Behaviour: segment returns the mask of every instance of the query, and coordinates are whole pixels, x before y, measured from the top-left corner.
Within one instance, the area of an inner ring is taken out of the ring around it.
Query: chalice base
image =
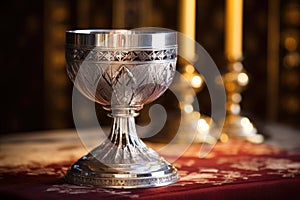
[[[228,115],[225,120],[223,128],[221,137],[226,137],[230,140],[231,139],[238,139],[248,141],[254,143],[262,143],[264,139],[263,135],[257,133],[257,130],[252,123],[247,117],[245,117],[238,115]]]
[[[95,156],[89,154],[84,156],[71,166],[71,167],[67,172],[65,176],[65,180],[70,183],[77,185],[98,187],[111,188],[124,189],[143,188],[163,186],[173,183],[177,182],[178,180],[177,170],[169,163],[157,155],[157,159],[155,161],[145,162],[130,164],[111,164],[107,165],[98,160]]]
[[[81,158],[69,168],[65,176],[65,180],[70,183],[77,185],[110,188],[122,188],[126,189],[155,187],[162,186],[177,182],[180,179],[177,173],[177,169],[165,160],[138,138],[134,124],[132,124],[134,121],[133,117],[119,117],[114,120],[114,124],[111,132],[107,139],[99,146],[94,149],[89,153]]]

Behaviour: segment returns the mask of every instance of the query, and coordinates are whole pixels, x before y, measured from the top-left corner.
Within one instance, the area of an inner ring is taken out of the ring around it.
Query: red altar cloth
[[[288,151],[272,146],[262,144],[258,145],[239,141],[232,141],[225,144],[217,144],[213,150],[207,157],[203,158],[197,157],[200,148],[198,144],[193,144],[185,154],[173,163],[177,167],[180,177],[180,181],[174,184],[162,187],[142,189],[108,189],[77,186],[68,184],[63,180],[63,176],[69,166],[79,158],[66,152],[75,152],[77,148],[82,147],[75,145],[71,147],[52,149],[47,149],[52,144],[43,144],[44,150],[54,157],[60,156],[58,152],[62,152],[63,160],[51,157],[38,159],[20,158],[9,163],[9,153],[5,153],[4,149],[12,151],[7,143],[1,146],[0,156],[4,163],[0,164],[0,199],[53,199],[57,200],[64,199],[156,199],[241,199],[298,199],[298,192],[300,184],[300,153]],[[160,144],[150,144],[153,148]],[[32,149],[35,144],[30,144]],[[23,151],[18,151],[21,155]]]

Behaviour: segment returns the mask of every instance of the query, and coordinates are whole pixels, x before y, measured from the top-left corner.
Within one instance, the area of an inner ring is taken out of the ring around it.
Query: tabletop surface
[[[289,142],[281,136],[272,135],[273,140],[267,141],[263,144],[253,144],[248,142],[233,140],[226,143],[217,143],[212,150],[204,157],[198,157],[205,147],[201,144],[193,144],[187,148],[183,154],[178,156],[177,152],[180,144],[168,146],[168,151],[161,151],[167,144],[146,142],[148,146],[158,151],[164,157],[175,165],[180,175],[180,181],[172,185],[154,188],[136,189],[108,189],[78,186],[67,184],[63,178],[66,171],[75,161],[101,142],[96,130],[89,130],[83,135],[78,135],[75,130],[57,130],[49,131],[6,135],[0,137],[0,196],[12,199],[77,199],[81,198],[94,199],[197,199],[214,199],[218,198],[227,199],[263,199],[268,198],[279,199],[296,194],[300,184],[300,167],[299,134],[293,135],[286,130],[286,135],[290,135],[293,142]],[[285,131],[279,128],[274,127],[278,131]]]

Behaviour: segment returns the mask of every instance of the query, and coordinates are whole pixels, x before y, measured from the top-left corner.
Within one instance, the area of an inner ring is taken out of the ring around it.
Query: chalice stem
[[[136,139],[138,138],[137,136],[135,124],[134,117],[131,116],[127,117],[119,117],[115,116],[113,120],[112,130],[111,131],[108,138],[114,144],[118,146],[123,146],[129,144],[133,144]]]
[[[125,163],[131,160],[131,162],[136,162],[141,159],[151,160],[150,155],[157,154],[145,145],[138,137],[136,129],[134,116],[130,115],[128,116],[113,116],[113,122],[111,131],[108,137],[108,139],[113,146],[117,151],[115,157],[120,157],[120,162]],[[152,154],[149,154],[149,150],[150,152]],[[154,155],[157,156],[159,155]]]

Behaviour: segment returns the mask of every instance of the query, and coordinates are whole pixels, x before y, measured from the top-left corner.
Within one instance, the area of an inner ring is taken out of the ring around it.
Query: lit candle
[[[180,7],[181,14],[179,27],[180,31],[181,32],[186,36],[193,40],[195,40],[195,35],[196,29],[195,24],[196,26],[196,0],[181,0]],[[182,46],[184,55],[193,58],[193,57],[195,53],[195,49],[194,42],[190,42],[188,41],[182,44]]]
[[[226,28],[225,35],[226,33],[225,43],[225,54],[229,60],[238,60],[242,58],[242,35],[243,5],[243,0],[227,0],[226,3]]]

